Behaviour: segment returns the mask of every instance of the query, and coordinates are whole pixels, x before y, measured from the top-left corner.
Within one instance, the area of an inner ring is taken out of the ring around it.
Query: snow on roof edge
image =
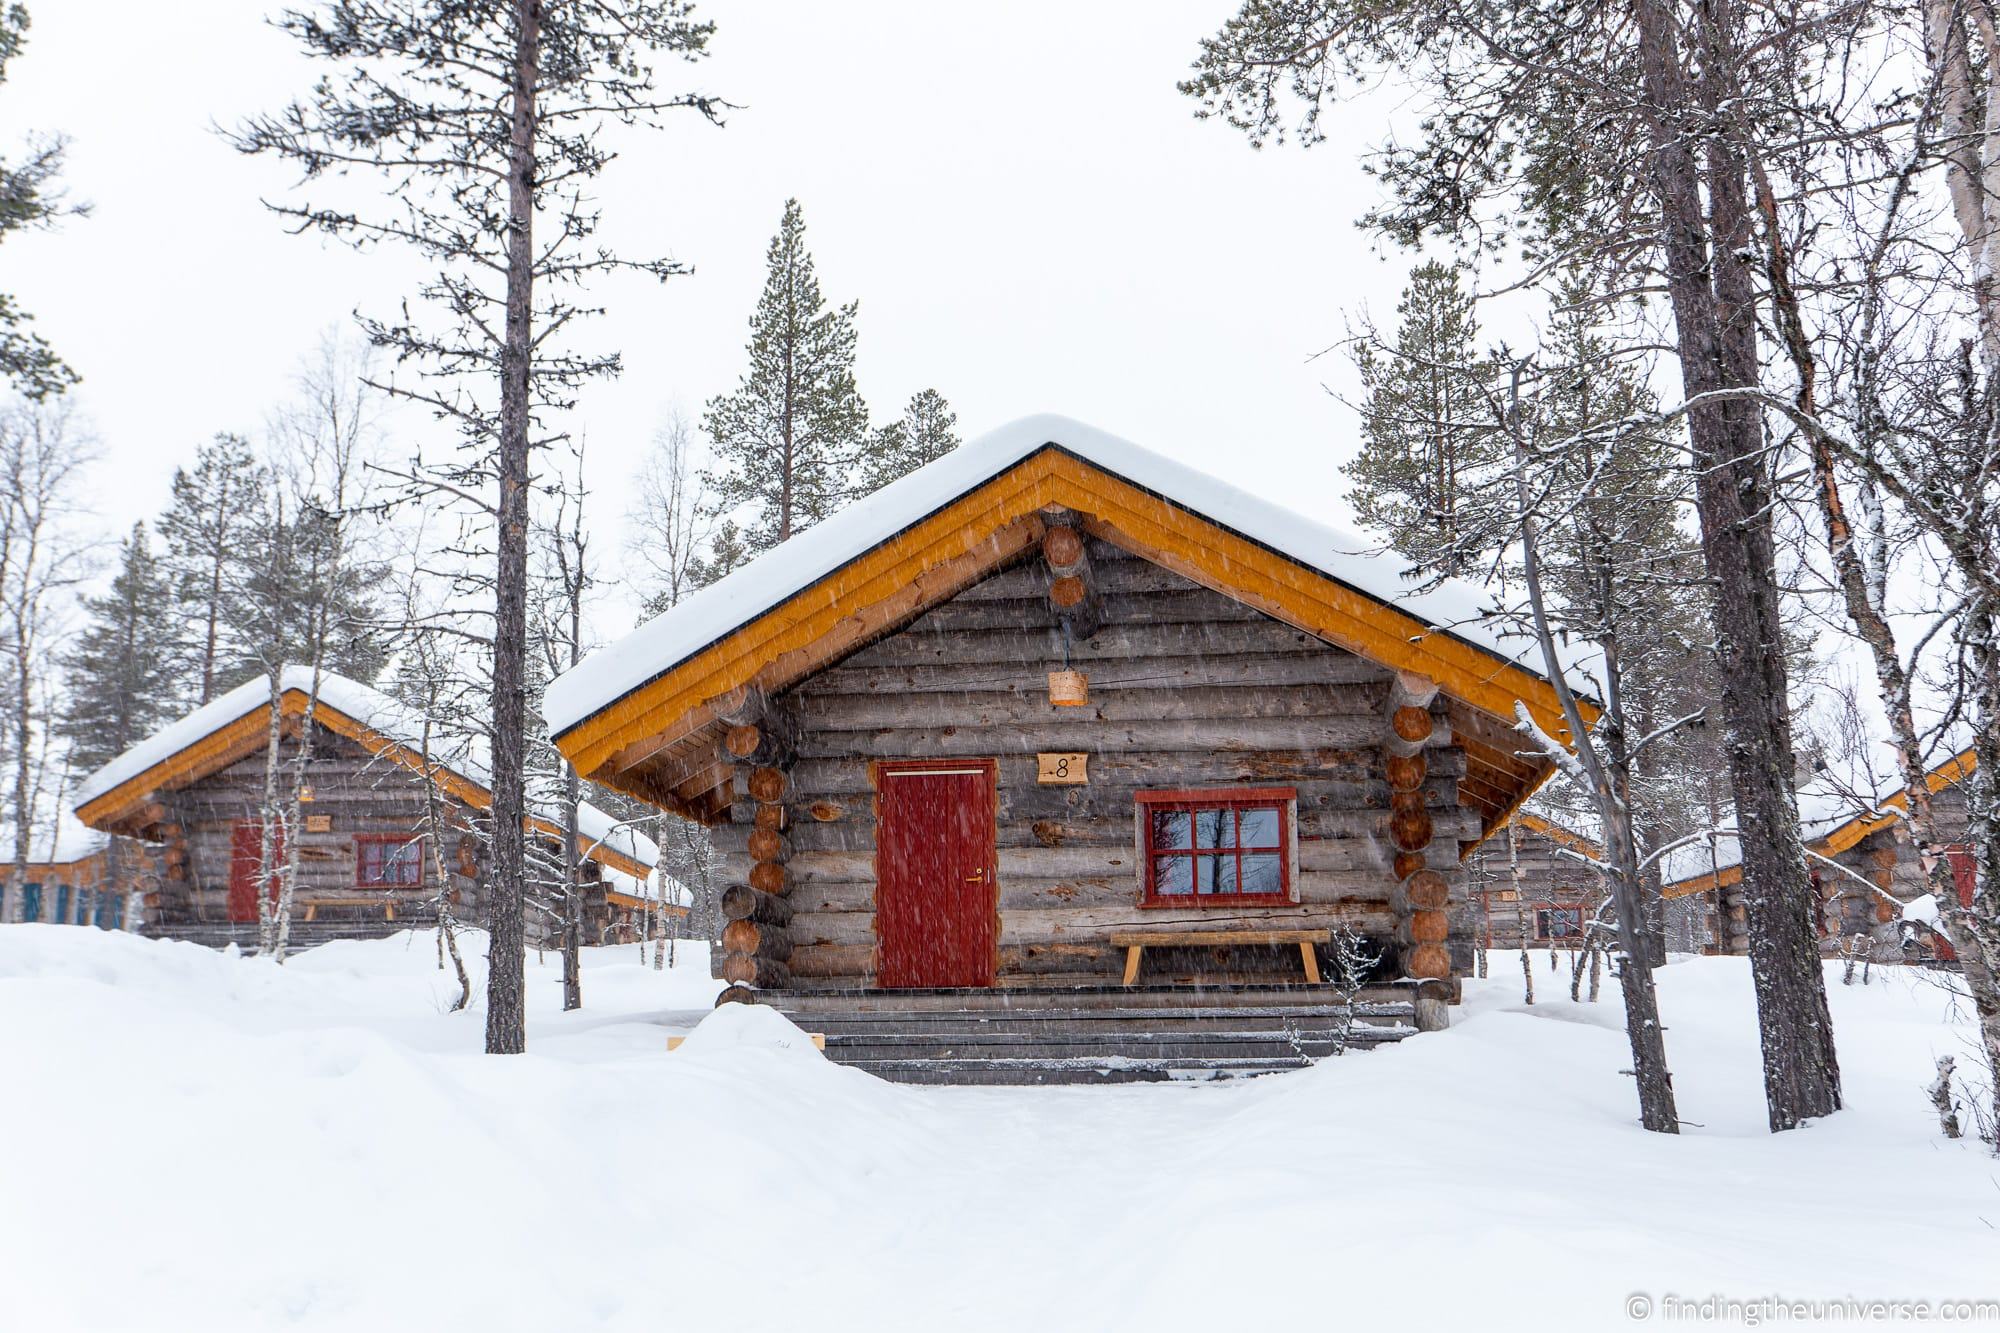
[[[1306,516],[1116,436],[1060,415],[1035,415],[1005,424],[854,503],[596,651],[548,684],[543,714],[557,736],[693,657],[755,618],[1044,448],[1061,449],[1378,601],[1396,606],[1444,634],[1543,677],[1534,643],[1526,635],[1498,633],[1489,624],[1482,592],[1457,578],[1419,592],[1408,587],[1414,571],[1406,560],[1353,532]],[[1573,645],[1563,653],[1565,672],[1578,672],[1594,655]]]

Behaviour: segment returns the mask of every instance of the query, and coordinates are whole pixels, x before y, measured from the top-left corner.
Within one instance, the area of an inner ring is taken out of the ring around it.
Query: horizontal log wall
[[[426,807],[423,785],[408,770],[373,758],[348,739],[317,728],[306,777],[314,799],[301,805],[301,818],[326,817],[331,827],[325,832],[296,831],[300,855],[295,896],[299,914],[316,898],[358,897],[369,892],[356,884],[356,836],[408,837],[423,830]],[[169,813],[169,861],[185,860],[185,876],[165,883],[157,919],[163,926],[227,921],[233,830],[239,821],[256,819],[262,803],[266,755],[262,751],[159,798]],[[426,844],[423,887],[381,895],[406,916],[436,892],[435,863]],[[287,736],[281,748],[280,791],[288,791],[297,752],[297,739]],[[457,836],[443,849],[448,873],[459,868]],[[447,821],[463,826],[465,811],[446,797]],[[474,879],[451,874],[454,885],[468,901]]]
[[[1356,928],[1395,956],[1389,785],[1382,756],[1390,672],[1094,539],[1087,545],[1098,624],[1089,638],[1069,641],[1068,662],[1089,675],[1089,706],[1057,709],[1047,701],[1046,673],[1063,665],[1065,647],[1039,558],[999,573],[770,702],[787,719],[794,757],[787,771],[782,865],[767,842],[751,846],[760,803],[741,797],[717,839],[724,881],[745,885],[740,911],[784,932],[784,965],[794,986],[872,984],[875,955],[873,761],[984,756],[998,759],[999,984],[1115,984],[1124,958],[1104,938],[1117,929]],[[1141,789],[1289,786],[1298,789],[1297,906],[1142,909],[1134,798]],[[1459,840],[1477,837],[1478,819],[1456,799],[1466,757],[1452,746],[1441,697],[1420,792],[1434,820],[1434,839],[1420,855],[1455,886],[1448,911],[1454,972],[1464,972],[1478,924],[1458,871]],[[1225,958],[1229,979],[1299,980],[1297,951],[1241,949]],[[1088,786],[1043,786],[1036,782],[1037,751],[1089,753]],[[1149,979],[1216,963],[1206,950],[1148,960]]]
[[[1492,948],[1514,948],[1546,942],[1536,940],[1534,910],[1537,904],[1583,905],[1593,910],[1601,896],[1596,871],[1568,854],[1549,836],[1522,826],[1513,830],[1520,872],[1517,889],[1507,830],[1496,831],[1467,861],[1468,890],[1475,903],[1484,902]]]

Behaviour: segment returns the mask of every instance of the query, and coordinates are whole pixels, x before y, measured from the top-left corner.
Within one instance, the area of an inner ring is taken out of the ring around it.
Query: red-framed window
[[[423,886],[422,839],[398,835],[355,838],[356,883],[358,887],[373,889],[415,888]]]
[[[1581,940],[1585,928],[1585,909],[1580,905],[1567,905],[1551,903],[1542,903],[1535,906],[1535,931],[1537,939],[1549,941]]]
[[[1143,860],[1144,905],[1151,907],[1286,905],[1292,901],[1293,819],[1296,795],[1290,787],[1140,792],[1137,797]]]

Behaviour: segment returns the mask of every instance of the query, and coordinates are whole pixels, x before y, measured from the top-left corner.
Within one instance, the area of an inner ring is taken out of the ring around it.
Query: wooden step
[[[1174,986],[1170,987],[982,988],[884,991],[868,989],[786,989],[759,992],[759,1000],[789,1013],[915,1013],[929,1010],[1040,1011],[1051,1009],[1114,1008],[1142,1009],[1254,1007],[1323,1007],[1337,1002],[1337,995],[1329,987],[1300,985]],[[1409,1005],[1412,996],[1408,987],[1369,987],[1356,997],[1359,1003]]]
[[[1292,1039],[1268,1035],[1222,1033],[1213,1035],[1169,1034],[1150,1040],[1128,1038],[1115,1042],[1060,1038],[995,1042],[970,1035],[947,1041],[909,1040],[889,1036],[851,1040],[827,1039],[828,1058],[847,1065],[879,1060],[933,1058],[967,1061],[1068,1059],[1094,1066],[1136,1061],[1215,1062],[1253,1060],[1296,1065],[1339,1053],[1344,1049],[1360,1049],[1401,1039],[1399,1035],[1354,1033],[1345,1044],[1330,1034]]]
[[[1246,1078],[1301,1069],[1311,1062],[1297,1059],[1278,1061],[1259,1059],[970,1059],[909,1058],[856,1061],[853,1066],[890,1081],[912,1084],[975,1086],[1031,1086],[1098,1085],[1173,1081],[1206,1082]]]
[[[808,1030],[824,1034],[828,1058],[891,1080],[935,1084],[1076,1084],[1248,1077],[1299,1067],[1346,1049],[1365,1049],[1414,1036],[1414,1007],[1406,990],[1374,987],[1350,1007],[1326,987],[1236,986],[1219,988],[1048,988],[1021,990],[766,992],[758,997]]]
[[[918,1031],[956,1028],[1027,1029],[1087,1028],[1102,1032],[1196,1030],[1226,1021],[1229,1026],[1247,1030],[1335,1027],[1350,1017],[1357,1022],[1406,1023],[1414,1020],[1414,1006],[1406,1003],[1357,1006],[1353,1012],[1330,1006],[1272,1008],[1247,1006],[1213,1009],[1055,1009],[1028,1011],[937,1010],[898,1014],[879,1012],[853,1013],[817,1013],[779,1007],[796,1021],[827,1032],[881,1029]]]

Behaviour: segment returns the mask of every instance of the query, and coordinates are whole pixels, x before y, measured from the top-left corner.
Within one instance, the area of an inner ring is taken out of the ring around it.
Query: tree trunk
[[[581,1008],[580,951],[582,939],[582,857],[578,827],[581,799],[579,781],[574,767],[565,762],[565,803],[567,823],[567,835],[564,842],[564,874],[562,950],[564,1009],[568,1011]]]
[[[281,762],[283,670],[281,662],[270,667],[265,767],[260,807],[258,875],[253,889],[257,910],[259,954],[268,954],[275,948],[275,920],[268,886],[280,870],[275,863],[276,831],[282,827],[278,801],[278,775]]]
[[[1758,385],[1755,295],[1744,250],[1753,242],[1744,160],[1695,98],[1669,0],[1636,0],[1634,7],[1650,135],[1648,166],[1657,200],[1685,394],[1703,552],[1712,586],[1722,710],[1736,807],[1751,967],[1757,997],[1769,1124],[1777,1132],[1831,1113],[1841,1106],[1839,1072],[1813,923],[1792,782],[1792,751],[1768,478],[1760,409],[1748,398],[1728,395]],[[1704,16],[1703,90],[1708,101],[1720,97],[1734,34],[1730,0],[1718,0]],[[1694,146],[1706,141],[1706,169]]]
[[[507,272],[501,370],[501,413],[496,457],[498,490],[493,667],[493,830],[487,892],[490,934],[486,1050],[499,1055],[525,1051],[525,815],[526,602],[532,347],[534,150],[538,134],[537,118],[540,0],[514,0],[515,46],[509,150]]]

